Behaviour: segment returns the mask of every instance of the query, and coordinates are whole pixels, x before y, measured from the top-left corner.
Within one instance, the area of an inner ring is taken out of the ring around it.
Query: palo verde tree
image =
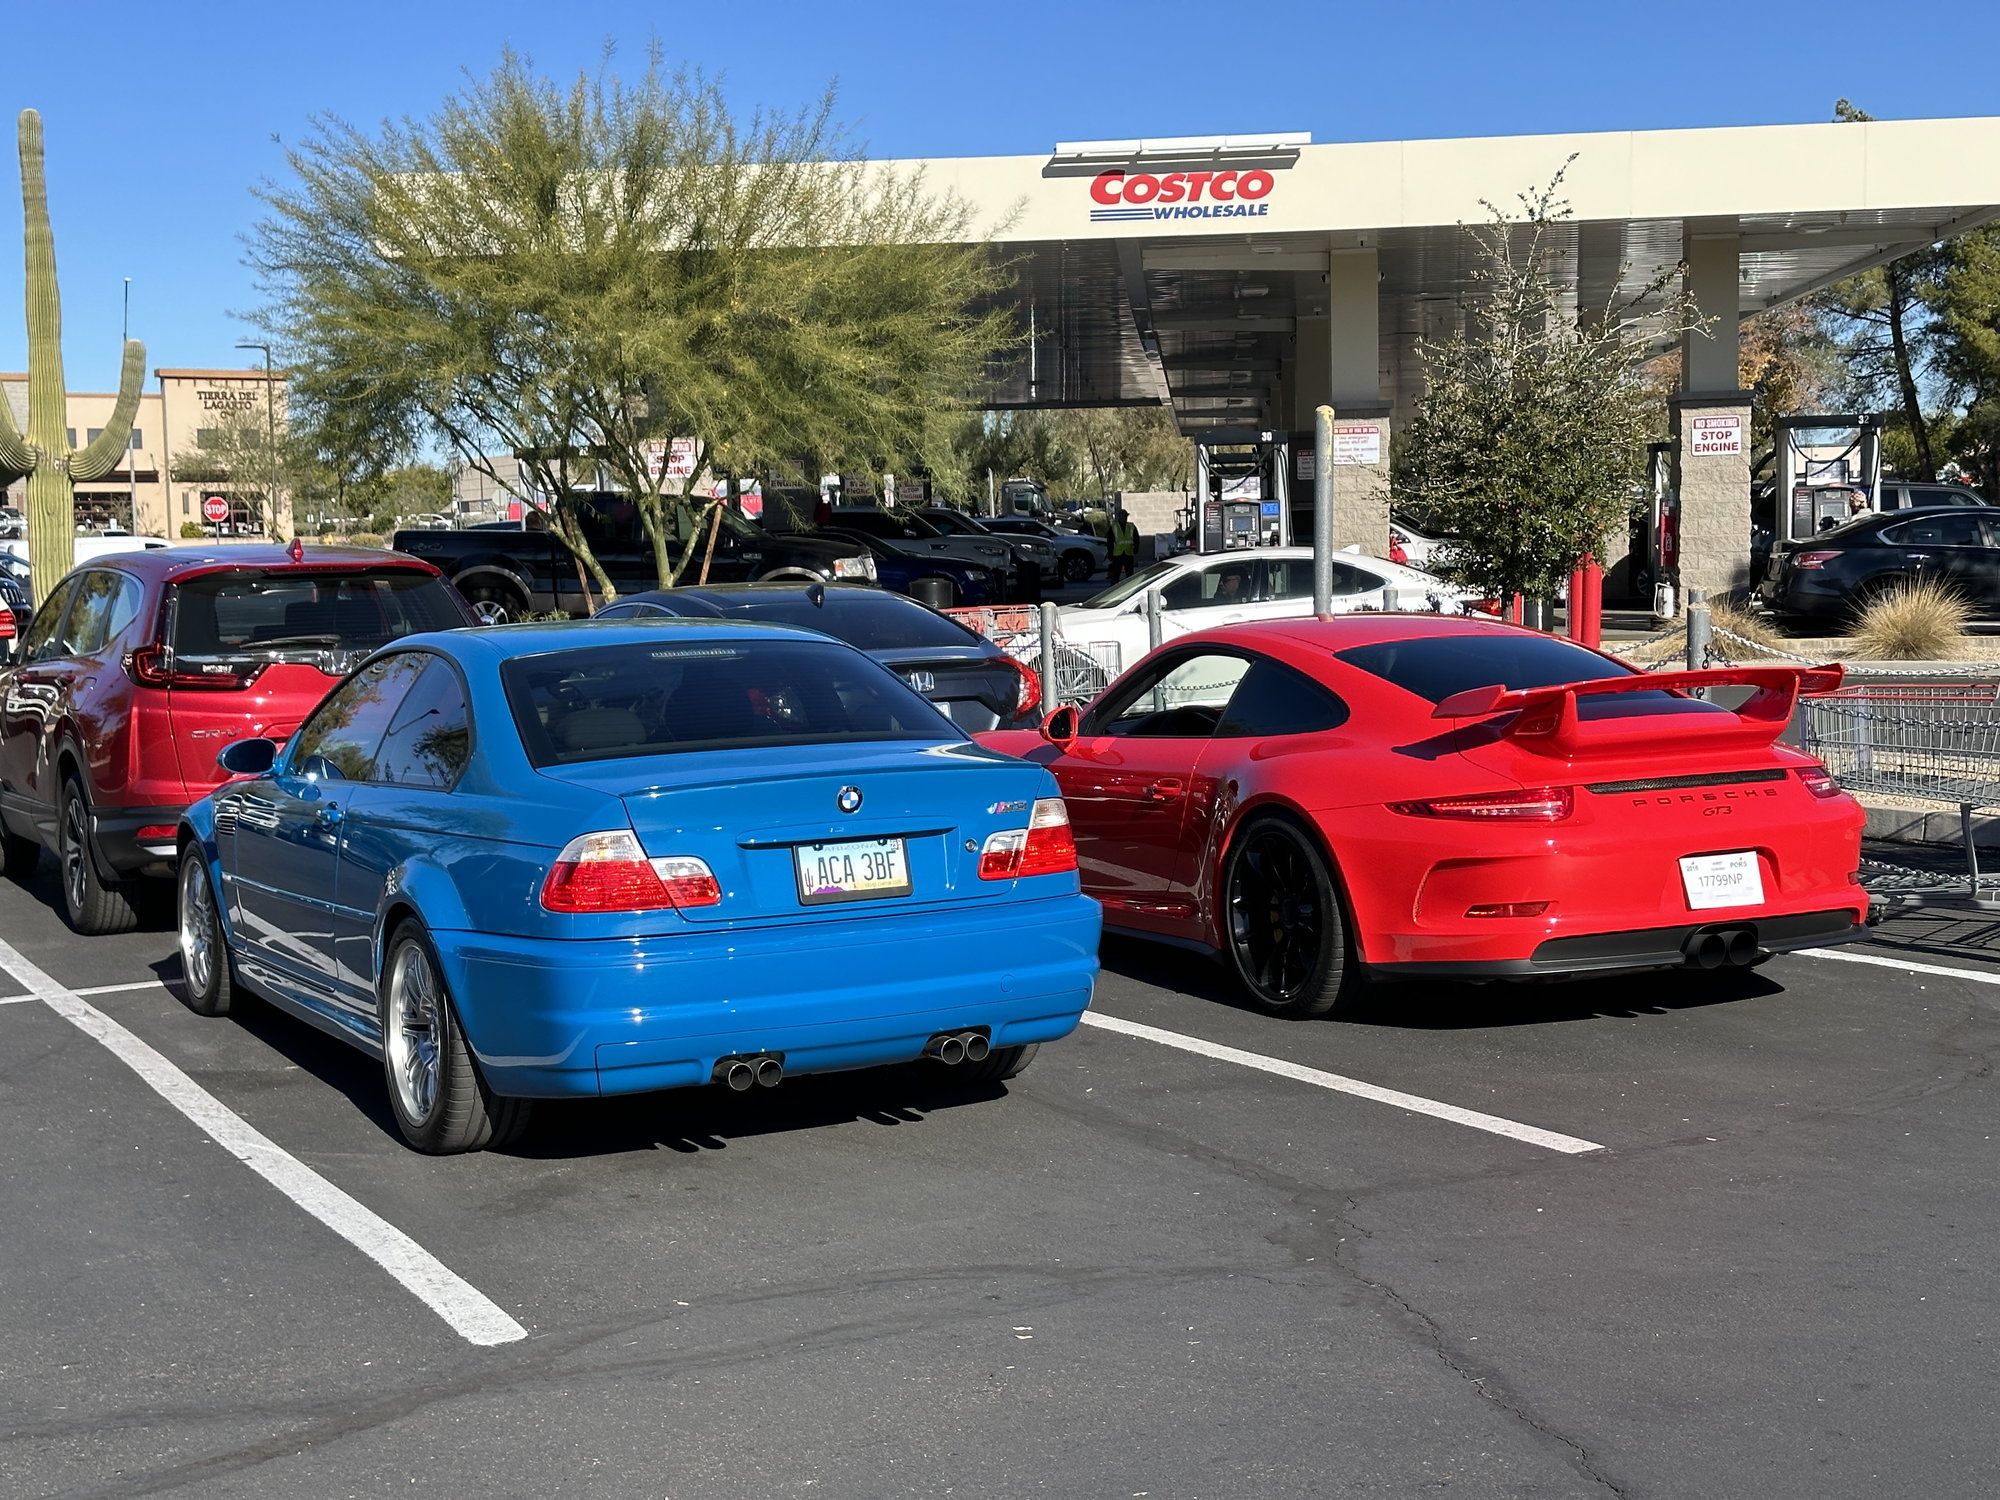
[[[285,346],[303,422],[317,429],[373,431],[398,452],[439,445],[503,484],[488,454],[509,453],[601,589],[612,593],[580,521],[583,497],[608,482],[637,502],[663,585],[678,580],[715,503],[695,494],[698,478],[791,463],[818,470],[928,467],[944,424],[1012,333],[997,297],[1007,273],[972,235],[964,205],[864,162],[833,121],[831,97],[806,110],[734,117],[717,80],[664,68],[656,48],[630,83],[604,71],[558,85],[516,55],[423,120],[384,124],[373,135],[328,119],[288,158],[295,181],[263,190],[267,213],[253,235],[251,257],[270,301],[262,322]],[[668,481],[654,455],[676,437],[698,444],[696,474]]]
[[[1606,307],[1576,309],[1573,280],[1564,271],[1566,204],[1556,197],[1560,174],[1547,188],[1520,197],[1521,213],[1511,216],[1488,204],[1491,223],[1467,227],[1479,259],[1459,332],[1417,344],[1428,384],[1396,446],[1392,472],[1399,505],[1458,539],[1446,543],[1438,564],[1444,575],[1493,596],[1551,597],[1581,558],[1600,549],[1607,535],[1624,529],[1638,490],[1658,407],[1643,370],[1659,339],[1688,328],[1689,303],[1672,285],[1680,270],[1671,267],[1639,288],[1620,287]]]

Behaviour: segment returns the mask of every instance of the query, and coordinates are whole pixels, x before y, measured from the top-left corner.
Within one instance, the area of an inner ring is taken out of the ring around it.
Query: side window
[[[1172,738],[1206,738],[1214,732],[1251,662],[1244,656],[1217,652],[1204,652],[1161,661],[1126,685],[1117,695],[1092,712],[1089,733],[1121,737]]]
[[[1920,506],[1936,507],[1941,506],[1959,507],[1977,503],[1967,493],[1961,490],[1941,486],[1937,487],[1918,487],[1913,492],[1914,498],[1913,503]]]
[[[455,785],[470,757],[470,723],[463,688],[457,673],[444,659],[433,657],[405,698],[375,755],[375,779],[404,786],[448,790]]]
[[[1177,610],[1220,608],[1248,603],[1253,597],[1255,570],[1260,564],[1247,557],[1240,561],[1225,562],[1200,571],[1184,573],[1162,589],[1162,603],[1165,608]]]
[[[1269,600],[1311,599],[1313,593],[1313,565],[1311,559],[1284,559],[1265,561],[1264,599]],[[1380,576],[1337,560],[1332,562],[1332,594],[1336,598],[1377,590],[1384,585]]]
[[[67,655],[89,655],[100,651],[120,634],[136,616],[141,595],[140,583],[128,575],[108,569],[95,569],[84,574],[77,585],[75,604],[63,632]]]
[[[1983,538],[1977,517],[1965,511],[1935,511],[1892,528],[1884,534],[1886,539],[1898,545],[1959,546],[1977,546],[1983,544]]]
[[[61,655],[64,649],[58,638],[58,629],[75,592],[76,580],[73,576],[63,580],[37,610],[22,640],[21,662],[27,664]]]
[[[376,750],[418,675],[431,659],[426,653],[405,652],[375,662],[347,682],[322,703],[295,738],[287,762],[291,773],[358,781],[376,780]]]
[[[1348,720],[1348,707],[1331,691],[1296,670],[1261,657],[1250,666],[1233,693],[1215,733],[1216,737],[1259,737],[1319,732],[1334,729]]]

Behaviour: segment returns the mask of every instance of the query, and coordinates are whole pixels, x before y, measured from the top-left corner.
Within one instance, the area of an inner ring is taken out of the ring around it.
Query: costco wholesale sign
[[[1110,170],[1097,176],[1090,185],[1090,196],[1100,207],[1091,209],[1090,218],[1095,222],[1265,216],[1269,208],[1265,200],[1275,184],[1271,172],[1261,169],[1246,170],[1172,172],[1161,175]]]

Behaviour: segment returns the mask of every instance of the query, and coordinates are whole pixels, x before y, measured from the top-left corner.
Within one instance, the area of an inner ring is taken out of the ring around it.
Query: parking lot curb
[[[1868,815],[1863,837],[1898,843],[1963,847],[1963,839],[1959,811],[1955,808],[1924,809],[1886,805],[1866,797],[1859,797],[1860,802]],[[1973,836],[1977,848],[2000,848],[2000,817],[1978,813],[1973,820]]]

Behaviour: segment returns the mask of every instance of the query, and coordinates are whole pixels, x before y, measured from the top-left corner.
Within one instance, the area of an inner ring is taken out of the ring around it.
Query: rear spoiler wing
[[[1624,675],[1542,687],[1509,689],[1497,684],[1461,691],[1441,700],[1431,712],[1434,719],[1474,719],[1512,712],[1516,717],[1499,732],[1527,748],[1564,753],[1580,748],[1578,698],[1661,690],[1685,693],[1722,686],[1752,686],[1759,690],[1734,711],[1739,724],[1752,732],[1744,738],[1768,744],[1789,724],[1798,696],[1834,692],[1843,683],[1844,666],[1835,663],[1815,667],[1749,666],[1702,670]]]

